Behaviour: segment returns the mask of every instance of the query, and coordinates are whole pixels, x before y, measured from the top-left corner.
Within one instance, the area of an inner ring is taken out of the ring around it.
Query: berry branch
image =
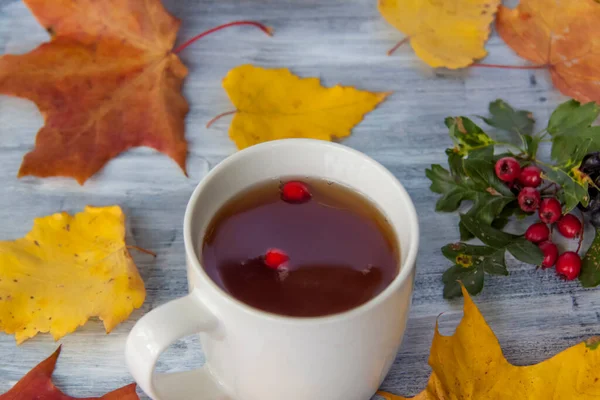
[[[585,218],[583,213],[589,213],[591,224],[600,228],[600,190],[595,183],[600,183],[600,138],[590,126],[600,114],[600,106],[593,103],[582,105],[575,101],[565,102],[554,111],[545,129],[533,134],[535,120],[528,110],[516,110],[502,100],[496,100],[489,105],[490,117],[481,117],[490,127],[510,132],[513,139],[520,141],[521,146],[508,142],[497,141],[470,119],[463,117],[447,117],[446,122],[454,147],[447,150],[449,170],[434,164],[425,173],[432,183],[430,189],[441,195],[436,205],[436,211],[450,211],[466,210],[462,201],[470,201],[471,206],[461,215],[459,229],[461,242],[449,244],[441,249],[444,256],[454,263],[443,275],[445,297],[461,296],[458,280],[462,281],[469,292],[474,295],[483,289],[484,274],[509,275],[504,259],[506,251],[511,253],[517,260],[547,269],[554,267],[557,275],[566,280],[575,280],[590,262],[586,263],[590,251],[586,252],[583,264],[581,256]],[[578,239],[577,252],[567,251],[560,254],[551,236],[554,226],[565,239]],[[512,218],[533,220],[523,234],[508,233],[502,230]],[[541,143],[547,140],[551,142],[552,160],[540,160],[537,153]],[[600,285],[600,262],[595,273],[584,274],[582,283],[586,286]],[[467,244],[471,238],[478,238],[485,246]],[[581,218],[576,217],[571,211],[578,206],[582,213]],[[593,257],[600,260],[600,246],[596,246]],[[586,155],[582,149],[593,152]],[[501,154],[494,154],[497,148]]]

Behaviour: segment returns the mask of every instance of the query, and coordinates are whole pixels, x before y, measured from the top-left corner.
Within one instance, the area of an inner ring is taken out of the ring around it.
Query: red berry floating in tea
[[[267,250],[264,257],[264,262],[266,266],[273,269],[277,269],[288,261],[289,261],[289,256],[283,251],[279,249],[272,248]]]
[[[285,183],[281,187],[281,199],[287,203],[298,204],[303,203],[309,201],[312,197],[308,187],[305,183],[298,181],[290,181]]]

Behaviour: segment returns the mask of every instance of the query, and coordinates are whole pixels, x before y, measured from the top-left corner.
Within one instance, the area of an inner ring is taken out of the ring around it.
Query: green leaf
[[[460,240],[463,241],[467,241],[474,238],[475,236],[466,228],[462,222],[459,222],[459,228]]]
[[[478,126],[468,118],[464,117],[447,117],[445,122],[449,129],[449,134],[455,144],[459,154],[463,156],[474,150],[493,145],[495,142]]]
[[[463,283],[469,294],[474,295],[478,294],[482,290],[484,282],[484,272],[482,268],[465,268],[459,265],[455,265],[451,267],[443,274],[442,279],[444,286],[443,296],[448,299],[461,296],[462,293],[459,281]]]
[[[471,160],[477,159],[484,160],[493,160],[494,164],[495,163],[494,156],[494,147],[492,146],[488,146],[483,148],[475,149],[470,151],[468,156],[470,161]]]
[[[434,192],[442,194],[436,204],[436,211],[450,212],[456,211],[464,200],[472,200],[473,205],[467,214],[477,217],[489,225],[500,211],[501,212],[505,205],[513,201],[515,196],[496,176],[494,172],[494,166],[491,160],[469,159],[461,161],[465,164],[461,175],[453,176],[450,172],[439,165],[432,165],[430,169],[426,169],[426,175],[432,182],[430,189]],[[459,171],[456,165],[454,170]]]
[[[591,152],[600,151],[600,126],[594,126],[581,129],[571,134],[557,135],[553,135],[551,157],[560,164],[569,167],[576,167],[580,165],[582,160],[585,155]]]
[[[514,257],[520,261],[530,264],[535,265],[541,265],[544,258],[543,252],[539,248],[538,246],[523,238],[517,238],[505,248],[514,256]]]
[[[570,100],[556,107],[550,118],[547,129],[552,136],[569,135],[573,134],[591,125],[597,118],[600,114],[600,106],[594,102],[592,102],[582,105],[575,100]]]
[[[564,203],[563,212],[568,213],[581,202],[583,206],[587,206],[589,201],[588,190],[588,184],[586,180],[580,181],[573,176],[560,169],[556,168],[557,169],[546,169],[544,172],[544,178],[556,183],[561,186],[561,190],[560,194],[561,198]]]
[[[482,259],[482,263],[481,265],[486,273],[494,275],[509,275],[505,262],[505,249],[496,249],[496,251],[488,256]]]
[[[452,243],[442,247],[442,254],[448,259],[454,263],[458,263],[456,258],[463,255],[474,256],[487,256],[497,251],[497,249],[488,246],[474,245],[459,242],[457,243]]]
[[[460,219],[464,225],[473,235],[484,243],[495,248],[503,248],[505,247],[516,238],[516,236],[503,232],[483,223],[475,218],[465,214],[461,214]]]
[[[489,104],[489,110],[491,117],[482,119],[489,125],[499,129],[519,134],[520,135],[530,135],[533,131],[535,121],[531,112],[524,110],[515,110],[507,103],[501,99],[497,99]]]
[[[507,217],[497,217],[492,221],[491,226],[499,230],[502,230],[510,221],[511,220]]]
[[[583,287],[594,287],[600,284],[600,229],[596,229],[595,237],[582,262],[581,275],[580,273],[579,279]]]
[[[473,199],[473,205],[466,214],[473,217],[486,224],[491,225],[494,220],[502,211],[504,207],[514,201],[514,197],[495,196],[491,196],[486,193],[478,192]]]
[[[430,169],[426,169],[426,175],[431,181],[430,190],[436,193],[442,194],[446,192],[451,191],[456,185],[456,183],[449,171],[444,168],[438,164],[433,164]]]
[[[495,196],[503,196],[511,198],[514,198],[514,195],[505,183],[500,180],[496,175],[494,166],[496,165],[491,158],[485,159],[473,159],[470,157],[464,160],[464,169],[466,174],[478,185],[485,187],[487,192]]]
[[[597,104],[593,102],[582,105],[574,99],[560,105],[553,113],[549,121],[547,130],[552,136],[552,144],[551,157],[560,164],[568,168],[578,167],[586,154],[595,151],[600,151],[600,127],[591,125],[596,119],[600,113],[600,108]]]
[[[536,157],[536,156],[540,141],[541,141],[541,137],[537,136],[531,136],[527,135],[523,137],[526,144],[526,151],[527,153],[532,159]]]
[[[446,149],[446,153],[448,157],[448,163],[450,170],[451,176],[461,176],[464,174],[463,163],[463,156],[461,155],[453,149]]]
[[[432,165],[430,169],[426,169],[426,175],[432,182],[430,189],[434,192],[442,194],[436,204],[436,211],[450,212],[456,211],[464,200],[472,200],[473,204],[468,214],[482,220],[489,225],[500,212],[504,207],[516,198],[507,186],[496,177],[494,170],[494,165],[491,159],[469,159],[460,160],[464,166],[460,170],[456,164],[453,169],[458,173],[454,177],[450,172],[439,165]]]
[[[473,245],[460,242],[446,245],[442,248],[442,252],[445,257],[457,265],[463,268],[475,267],[477,268],[482,267],[486,273],[498,275],[509,275],[505,263],[505,249],[497,249],[489,246]]]

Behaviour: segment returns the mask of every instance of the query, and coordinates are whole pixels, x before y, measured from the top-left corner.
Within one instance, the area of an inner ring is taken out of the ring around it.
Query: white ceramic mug
[[[126,359],[132,375],[144,392],[156,400],[365,400],[373,395],[389,370],[400,346],[409,312],[419,237],[417,216],[412,201],[403,187],[388,170],[364,154],[339,144],[307,139],[287,139],[256,145],[234,154],[215,167],[195,189],[187,207],[184,222],[184,233],[190,294],[154,309],[139,320],[130,333],[126,346]],[[386,216],[395,230],[399,242],[401,265],[399,274],[383,292],[363,305],[344,313],[316,318],[295,318],[267,313],[244,304],[223,291],[209,277],[201,266],[201,242],[210,220],[224,203],[241,191],[259,182],[289,176],[319,177],[346,185],[364,194],[374,202]],[[158,356],[176,339],[199,332],[207,362],[202,368],[182,373],[154,374]]]

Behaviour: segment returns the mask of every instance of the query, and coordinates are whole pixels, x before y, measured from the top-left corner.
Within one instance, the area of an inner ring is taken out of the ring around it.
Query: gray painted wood
[[[208,130],[203,126],[212,116],[233,108],[219,83],[229,69],[245,62],[270,67],[288,67],[301,76],[319,76],[326,85],[341,83],[375,91],[394,91],[393,95],[361,123],[344,143],[368,154],[388,167],[404,184],[416,203],[422,227],[421,248],[410,320],[405,341],[382,388],[403,395],[414,395],[424,387],[430,372],[427,361],[436,316],[443,312],[442,331],[449,334],[461,316],[461,300],[448,302],[442,298],[441,275],[448,266],[439,250],[442,245],[457,240],[457,215],[433,213],[437,196],[430,192],[423,170],[432,163],[444,163],[444,150],[450,143],[443,122],[445,116],[485,114],[488,102],[500,97],[516,106],[529,109],[543,122],[564,97],[552,88],[547,71],[469,69],[460,71],[432,70],[419,61],[408,46],[389,57],[385,53],[402,35],[383,22],[372,0],[312,0],[168,0],[165,6],[183,20],[180,41],[218,24],[241,19],[257,19],[275,28],[273,39],[249,27],[232,28],[201,40],[181,54],[190,71],[184,91],[191,105],[186,134],[190,147],[187,179],[167,156],[142,148],[122,154],[83,187],[67,179],[15,179],[23,155],[31,148],[42,120],[34,105],[24,100],[0,97],[0,241],[20,237],[30,229],[33,218],[62,210],[78,212],[87,204],[102,205],[119,204],[127,210],[131,242],[158,253],[156,260],[144,254],[133,254],[148,289],[145,305],[108,336],[98,321],[92,321],[60,341],[64,347],[54,378],[57,385],[72,396],[97,396],[132,381],[124,362],[123,349],[126,335],[137,319],[147,311],[187,292],[181,227],[185,204],[196,183],[218,162],[236,150],[226,135],[230,120],[225,117]],[[519,365],[538,362],[599,331],[600,297],[595,290],[582,290],[577,283],[560,282],[551,271],[540,271],[509,259],[510,278],[486,277],[485,291],[475,299],[497,335],[509,360]],[[53,352],[57,345],[48,335],[40,335],[17,348],[12,337],[0,334],[0,393],[6,391],[34,365]],[[26,52],[48,38],[21,2],[14,0],[0,0],[0,53]],[[160,360],[161,371],[185,370],[203,363],[202,352],[195,336],[176,343]],[[515,64],[523,63],[495,34],[488,43],[488,62]]]

